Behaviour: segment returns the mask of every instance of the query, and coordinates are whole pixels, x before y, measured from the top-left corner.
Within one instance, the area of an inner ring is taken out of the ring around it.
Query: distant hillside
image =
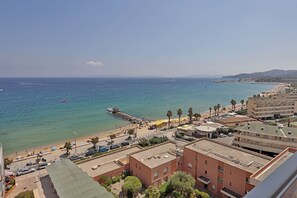
[[[272,70],[263,72],[258,72],[247,74],[249,73],[244,73],[236,75],[223,76],[223,78],[238,78],[236,79],[248,78],[253,79],[257,81],[284,81],[288,79],[295,80],[297,79],[297,70],[281,70],[276,69]]]

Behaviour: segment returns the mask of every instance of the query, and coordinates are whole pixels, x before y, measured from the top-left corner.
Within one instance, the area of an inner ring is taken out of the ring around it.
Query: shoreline
[[[123,132],[129,129],[136,128],[137,128],[137,125],[129,123],[127,126],[120,127],[118,128],[105,131],[99,131],[93,134],[91,134],[83,136],[77,136],[76,138],[76,142],[79,143],[87,143],[88,140],[93,137],[99,137],[99,141],[110,139],[109,136],[113,134],[117,134],[117,137],[121,137],[119,136],[126,134]],[[58,151],[60,147],[64,145],[66,141],[74,142],[75,138],[75,137],[72,138],[63,140],[49,144],[39,146],[16,151],[14,155],[13,153],[3,155],[6,158],[10,158],[14,159],[19,156],[27,156],[28,154],[33,152],[36,153],[41,152],[39,151],[46,152],[51,152],[51,147],[56,147]],[[278,83],[271,89],[266,91],[262,91],[261,93],[270,92],[270,93],[274,93],[280,91],[284,89],[288,83]],[[201,119],[205,119],[205,118],[209,117],[209,111],[207,110],[200,113],[201,115]],[[223,108],[225,107],[227,111],[231,110],[232,106],[231,105],[227,105],[227,106],[222,106],[220,112],[222,113],[223,112]],[[167,120],[166,118],[164,119],[159,119],[153,120],[148,123],[150,123]],[[183,116],[185,117],[181,117],[181,121],[189,120],[187,116]],[[241,104],[237,102],[236,107],[237,108],[241,108]],[[174,118],[175,122],[178,121],[178,118]],[[136,131],[140,132],[143,130],[138,130]],[[212,111],[213,115],[214,111]],[[143,128],[142,126],[141,129]]]

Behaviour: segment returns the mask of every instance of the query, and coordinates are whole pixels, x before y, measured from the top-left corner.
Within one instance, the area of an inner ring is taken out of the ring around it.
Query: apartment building
[[[234,137],[233,145],[241,147],[246,148],[262,153],[273,154],[280,153],[288,147],[297,147],[297,128],[273,126],[269,125],[254,123],[249,123],[245,125],[235,128],[236,133],[234,133],[235,139]]]
[[[184,146],[183,164],[182,170],[187,173],[192,175],[196,180],[196,185],[209,191],[219,197],[230,197],[235,198],[243,196],[255,186],[250,183],[250,176],[268,163],[271,158],[269,157],[252,152],[239,148],[227,145],[204,138]]]
[[[297,113],[297,93],[293,92],[291,93],[277,93],[269,95],[258,96],[250,97],[247,102],[247,115],[253,117],[261,119],[265,119],[278,118],[284,117],[291,116]]]
[[[151,186],[149,185],[160,186],[164,182],[168,180],[168,178],[176,172],[179,166],[180,156],[176,151],[176,145],[170,142],[164,144],[139,151],[129,156],[129,167],[131,174],[139,178],[146,187]]]

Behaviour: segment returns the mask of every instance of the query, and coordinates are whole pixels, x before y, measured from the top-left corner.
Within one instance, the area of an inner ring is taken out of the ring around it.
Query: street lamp
[[[75,156],[77,153],[77,146],[76,139],[77,133],[75,131],[73,132],[75,136]]]

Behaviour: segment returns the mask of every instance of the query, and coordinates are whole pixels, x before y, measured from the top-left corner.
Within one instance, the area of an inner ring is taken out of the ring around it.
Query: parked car
[[[21,169],[23,170],[18,171],[16,175],[19,176],[24,175],[29,173],[34,172],[37,170],[33,168],[24,167],[26,168]]]
[[[228,132],[228,136],[231,137],[233,136],[233,133],[230,132],[229,134]]]
[[[49,163],[44,162],[40,162],[42,163],[39,163],[39,168],[36,169],[38,170],[45,169],[48,164]]]
[[[94,154],[98,152],[94,150],[90,150],[86,152],[85,155],[86,157],[94,155]]]
[[[108,152],[109,150],[109,148],[104,146],[100,146],[102,147],[99,147],[99,153]]]
[[[124,146],[128,146],[129,144],[129,142],[125,142],[125,141],[121,143],[122,148]]]
[[[69,157],[69,160],[73,161],[82,159],[83,157],[84,156],[72,155],[73,156]]]
[[[220,133],[219,137],[222,138],[224,138],[228,136],[222,133]]]
[[[114,144],[110,146],[110,150],[116,149],[121,147],[119,146],[121,145],[116,144]]]

